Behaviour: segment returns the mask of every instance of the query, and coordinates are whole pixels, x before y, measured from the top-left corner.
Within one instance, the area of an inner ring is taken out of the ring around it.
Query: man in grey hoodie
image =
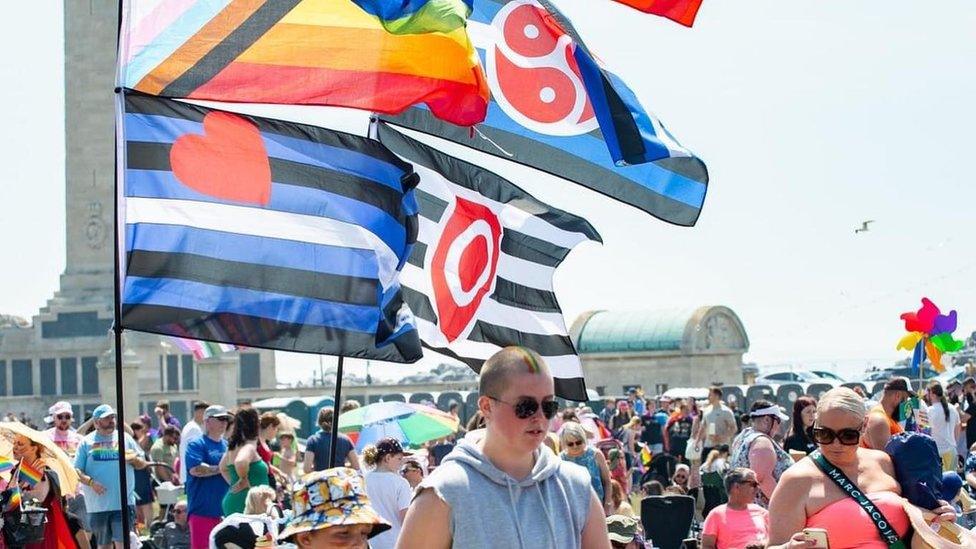
[[[397,545],[398,549],[481,548],[489,547],[566,549],[570,548],[609,549],[610,545],[602,507],[591,487],[588,471],[578,465],[562,460],[542,444],[548,431],[548,424],[558,408],[554,398],[553,378],[542,358],[536,352],[520,347],[506,347],[487,360],[481,369],[479,408],[487,423],[483,437],[472,442],[471,437],[462,440],[434,472],[421,483],[408,510]]]

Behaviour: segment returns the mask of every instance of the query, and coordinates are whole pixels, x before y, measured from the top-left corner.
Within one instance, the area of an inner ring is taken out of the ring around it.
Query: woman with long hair
[[[811,432],[816,416],[816,400],[808,396],[800,396],[794,401],[791,421],[790,434],[784,441],[784,449],[789,452],[791,451],[808,455],[816,449],[816,445],[812,439]]]
[[[409,484],[400,473],[405,453],[398,440],[391,438],[383,438],[363,450],[363,459],[366,465],[374,469],[365,474],[366,492],[373,507],[381,517],[385,519],[392,525],[391,529],[376,536],[370,540],[370,547],[374,549],[394,549],[412,496],[412,491]]]
[[[728,467],[729,446],[722,444],[710,451],[700,469],[700,474],[704,504],[702,512],[703,517],[707,516],[710,511],[716,507],[727,502],[727,492],[724,486],[724,477]]]
[[[956,471],[957,463],[956,441],[961,431],[961,423],[959,413],[955,406],[950,405],[942,385],[937,381],[932,381],[927,389],[925,399],[928,404],[927,414],[932,436],[935,441],[942,460],[943,471]]]
[[[634,511],[632,506],[628,500],[628,498],[619,482],[612,480],[611,483],[611,501],[613,512],[610,514],[629,516],[634,516]]]
[[[248,490],[252,487],[269,484],[269,469],[258,453],[258,442],[260,434],[260,423],[257,411],[252,408],[245,408],[238,411],[234,420],[234,430],[228,441],[228,450],[224,455],[219,466],[221,474],[230,486],[222,501],[222,509],[225,516],[235,513],[242,513],[245,507]]]
[[[890,543],[881,537],[902,538],[910,531],[910,521],[904,507],[891,458],[884,452],[860,447],[859,442],[866,426],[866,410],[860,397],[849,388],[839,387],[822,394],[817,406],[817,418],[811,434],[820,449],[787,470],[780,478],[769,505],[770,526],[769,547],[780,549],[811,548],[813,544],[802,531],[806,528],[826,529],[829,548],[834,549],[887,549]],[[941,520],[952,520],[956,517],[947,504],[935,510]],[[874,509],[871,515],[862,510],[866,504]]]
[[[615,412],[610,419],[610,426],[609,426],[615,437],[619,438],[619,431],[624,428],[634,415],[633,411],[630,406],[629,402],[625,400],[622,400],[617,403],[617,407]]]

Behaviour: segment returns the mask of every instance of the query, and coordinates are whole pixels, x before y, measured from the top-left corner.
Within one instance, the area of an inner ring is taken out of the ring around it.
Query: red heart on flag
[[[170,152],[171,168],[176,178],[189,187],[201,193],[228,201],[265,205],[269,203],[271,190],[271,176],[269,159],[259,130],[253,122],[232,113],[212,111],[207,114],[203,121],[204,135],[186,134],[175,140]]]

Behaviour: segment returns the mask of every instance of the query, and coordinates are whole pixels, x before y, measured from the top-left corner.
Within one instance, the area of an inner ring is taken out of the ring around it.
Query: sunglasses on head
[[[814,427],[812,430],[812,437],[815,442],[822,445],[828,445],[837,440],[843,445],[852,446],[859,444],[861,435],[861,429],[846,428],[836,431],[823,427]]]
[[[489,398],[498,402],[506,404],[512,407],[517,418],[522,419],[526,419],[535,415],[540,410],[540,402],[534,398],[528,397],[521,397],[513,403],[510,403],[497,398],[488,396]],[[556,401],[551,400],[541,402],[541,406],[543,415],[547,420],[553,418],[558,411],[559,405]]]

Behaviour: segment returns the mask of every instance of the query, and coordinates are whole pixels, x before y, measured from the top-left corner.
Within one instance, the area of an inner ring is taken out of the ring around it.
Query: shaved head
[[[505,389],[509,379],[515,375],[522,374],[536,374],[550,376],[550,372],[542,358],[538,353],[528,348],[517,346],[510,346],[498,351],[485,362],[481,369],[479,391],[482,396],[498,397]]]

